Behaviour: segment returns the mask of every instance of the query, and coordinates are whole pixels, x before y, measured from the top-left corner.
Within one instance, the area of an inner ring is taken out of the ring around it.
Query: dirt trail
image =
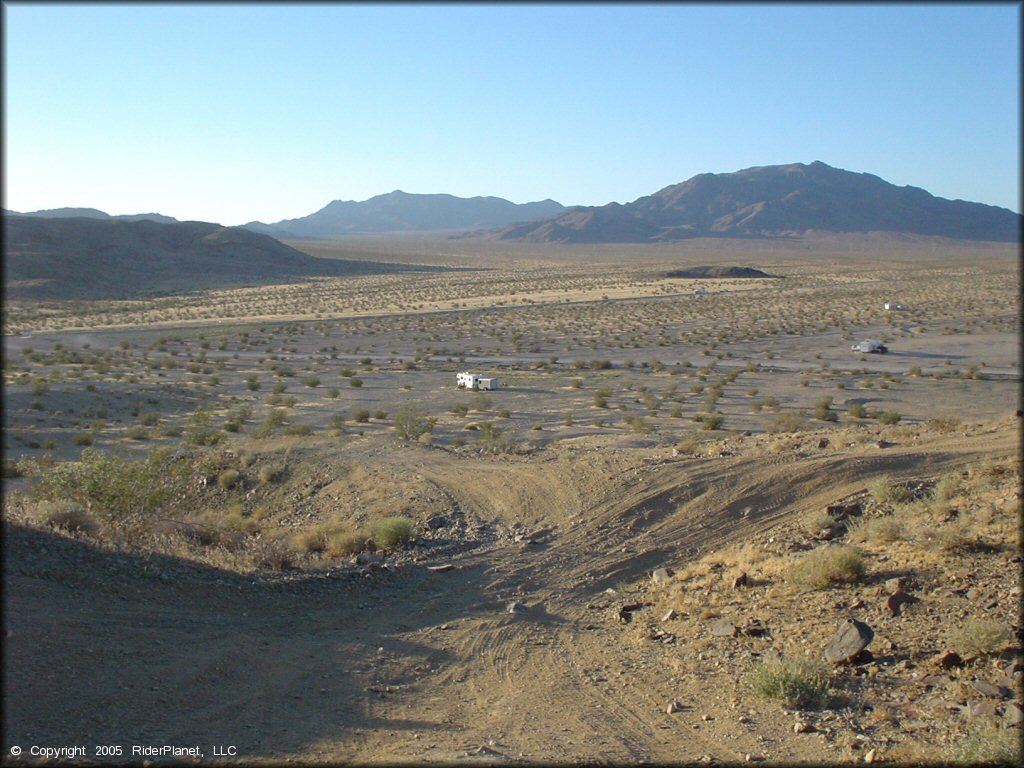
[[[434,459],[425,451],[412,469],[443,490],[466,518],[504,526],[520,521],[537,543],[498,541],[457,554],[446,573],[411,564],[373,577],[254,579],[189,565],[185,579],[163,580],[160,561],[98,551],[80,542],[7,525],[5,674],[8,701],[3,726],[11,745],[85,745],[137,745],[198,745],[209,759],[215,746],[235,746],[239,761],[296,757],[306,761],[598,760],[631,761],[741,760],[763,744],[754,733],[734,727],[727,733],[665,713],[665,702],[687,695],[692,706],[721,720],[729,708],[723,692],[701,691],[699,681],[678,679],[667,662],[653,663],[650,651],[630,642],[607,616],[605,588],[644,577],[655,567],[681,564],[698,551],[733,541],[862,489],[878,474],[928,476],[992,455],[1015,455],[1018,436],[1015,426],[974,435],[939,438],[925,448],[913,445],[783,456],[756,452],[725,457],[639,461],[616,455],[560,455],[550,460]],[[806,760],[830,759],[813,741],[801,755]],[[506,612],[505,605],[516,598],[530,608],[520,616]]]

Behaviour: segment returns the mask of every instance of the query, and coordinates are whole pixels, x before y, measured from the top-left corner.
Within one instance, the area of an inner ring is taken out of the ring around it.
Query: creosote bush
[[[804,708],[815,708],[823,706],[828,700],[828,669],[823,663],[806,657],[796,657],[762,662],[756,665],[747,673],[745,680],[747,687],[758,696],[777,700],[789,707]]]

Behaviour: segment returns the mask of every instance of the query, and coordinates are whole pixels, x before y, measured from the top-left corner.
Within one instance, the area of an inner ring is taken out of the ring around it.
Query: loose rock
[[[735,624],[730,619],[721,619],[712,625],[711,630],[712,635],[718,637],[733,637],[737,634],[738,630]]]
[[[933,662],[941,668],[945,669],[960,668],[964,666],[964,661],[957,652],[948,649],[933,657]]]
[[[744,571],[739,574],[733,581],[732,586],[733,589],[737,589],[748,586],[749,582],[748,574]]]
[[[824,657],[830,662],[837,664],[850,662],[864,650],[874,637],[874,632],[868,625],[855,619],[849,619],[838,629],[835,635],[824,650]]]
[[[529,610],[526,605],[522,603],[517,601],[513,601],[508,604],[507,608],[507,612],[511,614],[525,614]]]
[[[657,584],[663,584],[669,582],[674,573],[670,568],[665,567],[654,570],[651,577],[653,582]]]
[[[894,617],[900,615],[902,606],[918,602],[918,599],[901,590],[889,596],[886,601],[886,606],[891,616]]]

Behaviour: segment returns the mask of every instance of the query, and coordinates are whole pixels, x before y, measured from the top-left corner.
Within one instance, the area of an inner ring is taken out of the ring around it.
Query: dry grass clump
[[[97,532],[99,528],[99,524],[86,508],[74,502],[65,500],[42,501],[35,506],[35,512],[42,521],[48,525],[68,531],[85,533],[91,535]]]
[[[803,529],[808,533],[812,535],[817,535],[822,531],[831,527],[835,521],[831,515],[824,509],[820,509],[809,513],[802,518],[800,522]]]
[[[789,570],[787,574],[789,581],[798,586],[813,588],[822,588],[838,583],[856,582],[863,578],[867,569],[863,558],[857,549],[847,546],[826,546],[812,551],[797,561]]]
[[[278,540],[261,540],[254,545],[252,556],[253,564],[260,569],[280,571],[291,569],[295,564],[295,553],[289,548],[285,542]]]
[[[761,662],[752,667],[746,675],[744,681],[749,690],[761,697],[777,700],[789,707],[804,708],[815,708],[823,706],[827,702],[829,673],[827,668],[822,662],[806,657],[795,657]]]
[[[955,628],[950,632],[949,639],[952,648],[965,658],[976,658],[1001,651],[1010,641],[1011,635],[1008,629],[1002,624],[996,621],[985,619],[973,618],[966,621],[960,626]]]
[[[333,558],[354,555],[363,550],[369,535],[362,531],[347,529],[339,529],[328,533],[326,540],[326,554]]]
[[[1000,729],[990,724],[974,729],[966,739],[959,740],[952,748],[952,761],[969,765],[987,764],[1004,765],[1020,765],[1022,756],[1019,729]]]

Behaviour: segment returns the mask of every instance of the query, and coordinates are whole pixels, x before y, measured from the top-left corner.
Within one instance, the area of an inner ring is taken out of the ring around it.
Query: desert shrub
[[[371,415],[370,411],[366,409],[358,409],[353,412],[353,420],[358,423],[368,423],[370,419]]]
[[[91,431],[83,431],[74,435],[73,442],[76,446],[91,446],[94,442],[94,433]]]
[[[253,562],[256,567],[262,569],[281,571],[290,569],[294,566],[295,558],[294,552],[288,548],[285,543],[277,540],[259,540],[253,550]]]
[[[308,387],[313,388],[320,386],[321,382],[320,378],[314,375],[305,377],[302,381],[304,385]]]
[[[325,397],[332,399],[337,399],[340,395],[340,391],[336,388],[329,388],[325,393]]]
[[[877,414],[877,418],[879,422],[885,425],[893,425],[898,423],[902,420],[900,414],[894,411],[882,411]]]
[[[716,430],[720,429],[724,421],[724,415],[720,413],[716,412],[714,413],[710,413],[703,416],[701,430]]]
[[[313,431],[312,426],[308,424],[295,424],[287,426],[284,430],[284,434],[288,436],[299,437],[311,435]]]
[[[964,658],[975,658],[1001,651],[1011,641],[1011,634],[1005,626],[997,621],[987,619],[971,618],[952,630],[949,635],[950,646]]]
[[[801,520],[801,524],[805,531],[811,534],[818,534],[823,530],[831,527],[834,521],[833,517],[824,509],[819,509],[805,515]]]
[[[643,416],[630,416],[623,419],[633,432],[639,434],[648,434],[653,430],[647,423]]]
[[[869,494],[878,502],[894,505],[903,504],[911,500],[911,492],[905,483],[898,482],[888,476],[881,476],[873,480],[868,487]]]
[[[362,550],[369,536],[366,532],[348,530],[336,530],[327,534],[326,543],[326,552],[329,557],[339,557],[356,554]]]
[[[269,464],[261,467],[258,472],[258,478],[263,484],[268,484],[276,482],[282,478],[286,470],[285,464]]]
[[[852,418],[862,419],[867,417],[867,411],[865,407],[862,403],[850,403],[847,408],[847,414]]]
[[[461,416],[466,416],[469,410],[468,405],[464,404],[454,404],[449,408],[449,412]]]
[[[826,396],[817,401],[814,406],[814,416],[816,420],[834,422],[838,420],[838,416],[831,408],[834,399],[830,396]]]
[[[149,439],[149,430],[142,426],[136,425],[128,428],[126,431],[126,435],[129,439],[136,440],[145,440]]]
[[[955,521],[933,528],[929,528],[924,531],[924,541],[933,547],[948,553],[968,550],[974,547],[977,543],[966,524],[961,521]]]
[[[412,538],[413,528],[412,521],[403,517],[388,517],[373,521],[370,526],[370,532],[375,543],[379,548],[389,549],[406,543]]]
[[[930,429],[943,433],[947,433],[952,432],[960,428],[962,422],[958,419],[953,417],[931,418],[925,423]]]
[[[220,430],[211,425],[212,415],[208,412],[199,407],[189,418],[188,424],[185,430],[185,440],[190,444],[198,446],[211,446],[223,442],[224,436]]]
[[[407,404],[400,407],[393,420],[393,426],[403,440],[407,441],[418,440],[422,435],[431,433],[436,421],[428,416],[424,410],[415,405]]]
[[[254,438],[261,439],[269,437],[274,433],[275,429],[283,424],[286,419],[286,415],[285,411],[276,408],[268,413],[260,423],[251,433]]]
[[[35,513],[46,524],[63,530],[93,534],[98,530],[99,524],[91,514],[80,504],[65,500],[42,501],[35,506]]]
[[[109,456],[94,448],[84,448],[79,461],[59,462],[33,474],[33,482],[28,492],[31,501],[49,501],[64,500],[76,503],[107,519],[120,520],[146,515],[172,499],[178,498],[186,493],[191,466],[190,462],[177,460],[165,449],[151,450],[145,459],[132,460],[119,455]]]
[[[892,516],[886,516],[875,518],[859,518],[848,526],[850,540],[856,543],[891,543],[905,538],[905,529],[901,520]]]
[[[799,415],[794,413],[779,413],[769,422],[768,429],[769,433],[775,434],[780,433],[790,433],[798,431],[801,426],[801,419]]]
[[[950,473],[940,478],[936,483],[932,492],[932,499],[938,502],[944,502],[954,497],[960,492],[961,484],[961,479],[959,473]]]
[[[823,588],[835,583],[856,582],[863,578],[866,572],[866,565],[859,551],[850,546],[825,546],[812,551],[801,558],[791,567],[788,573],[789,580],[797,585],[812,588]]]
[[[325,530],[320,527],[313,528],[298,532],[292,536],[292,543],[295,549],[309,553],[317,553],[325,551],[327,547],[327,538]]]
[[[745,676],[746,686],[755,694],[762,697],[777,700],[789,707],[802,708],[814,708],[823,706],[827,702],[829,673],[827,667],[821,662],[804,657],[773,660],[757,663]]]
[[[351,377],[349,381],[350,386],[357,388],[362,387],[363,383],[362,379],[355,377]]]
[[[240,479],[240,474],[237,470],[231,469],[226,469],[217,474],[217,485],[223,489],[228,490],[236,486]]]
[[[272,388],[272,395],[280,395],[284,393],[287,389],[287,385],[283,382],[279,382],[274,384]]]

